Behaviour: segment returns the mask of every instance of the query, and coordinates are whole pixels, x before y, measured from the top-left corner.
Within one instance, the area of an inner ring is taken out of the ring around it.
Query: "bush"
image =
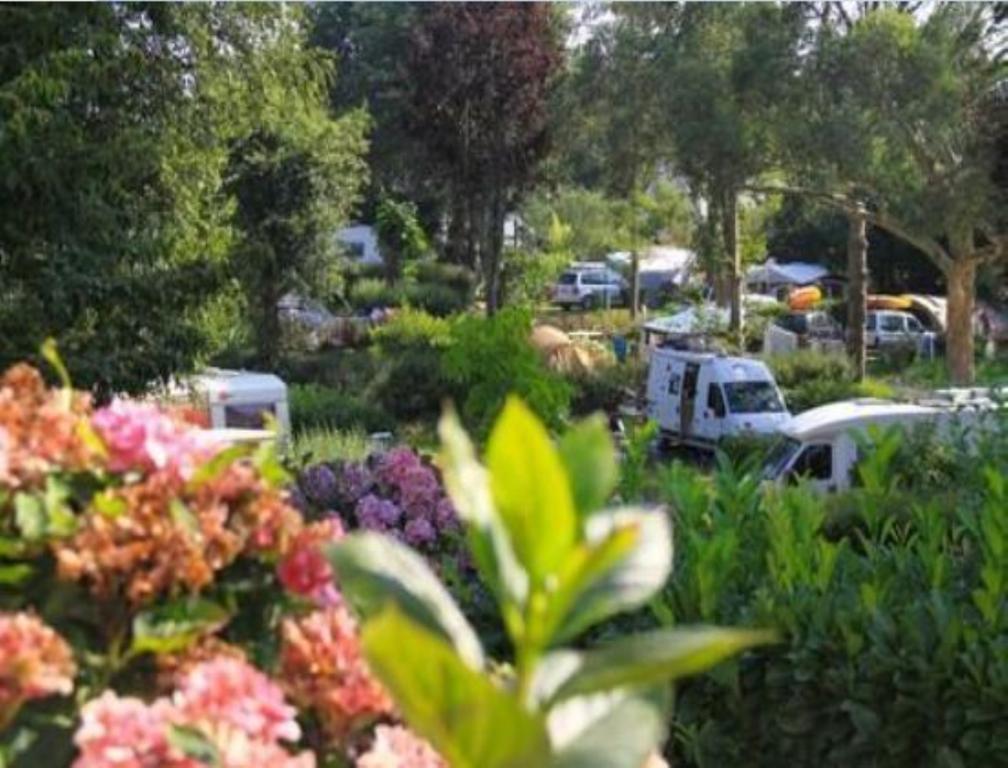
[[[325,426],[304,429],[295,434],[290,450],[290,455],[298,468],[308,464],[322,462],[351,461],[363,459],[368,453],[371,443],[367,435],[362,430],[340,430]]]
[[[416,264],[414,270],[415,279],[418,283],[434,284],[443,286],[451,289],[464,297],[467,303],[471,301],[474,295],[477,282],[477,276],[473,271],[461,265],[451,264],[433,261],[421,261]]]
[[[395,428],[395,421],[389,414],[360,395],[354,395],[342,390],[316,384],[294,384],[289,387],[289,403],[292,431],[296,433],[314,427],[327,427],[340,430],[359,429],[369,432],[388,430]]]
[[[1008,432],[990,433],[980,454],[956,451],[923,468],[920,451],[930,449],[925,437],[911,438],[896,450],[866,450],[859,489],[826,500],[802,486],[762,491],[756,477],[721,467],[710,479],[680,465],[662,473],[662,488],[678,526],[675,570],[652,614],[660,623],[698,621],[779,627],[785,638],[782,648],[756,652],[735,666],[677,686],[671,757],[676,765],[742,765],[758,754],[757,765],[872,765],[881,768],[909,768],[921,765],[1001,765],[1008,761],[1008,730],[1004,723],[1004,681],[1008,672],[1008,612],[1004,603],[1008,550],[1002,544],[1008,534]],[[946,496],[936,497],[932,489],[943,487]]]
[[[553,428],[558,428],[568,414],[572,387],[559,376],[549,371],[539,354],[530,342],[531,316],[527,311],[508,308],[489,318],[471,315],[457,317],[452,324],[451,343],[445,351],[443,366],[444,375],[463,393],[462,411],[468,426],[483,436],[504,405],[508,393],[519,395],[537,415]]]
[[[833,401],[862,397],[891,398],[894,393],[890,386],[878,380],[866,379],[861,382],[854,381],[853,373],[846,358],[839,355],[832,355],[810,350],[800,350],[790,354],[771,356],[766,360],[785,397],[789,410],[795,414]]]
[[[468,294],[450,286],[436,283],[420,282],[416,283],[407,283],[403,293],[405,302],[410,306],[424,311],[438,317],[445,317],[465,310],[469,305],[471,300]]]
[[[389,285],[386,281],[376,278],[366,278],[355,281],[350,289],[349,301],[354,308],[360,310],[370,310],[375,308],[398,307],[402,302],[402,288],[398,285]]]
[[[633,358],[623,363],[612,363],[592,371],[569,377],[568,380],[573,386],[571,405],[571,414],[577,416],[585,416],[598,411],[609,413],[614,412],[628,397],[635,397],[642,391],[647,371],[646,364]]]
[[[372,339],[383,354],[401,351],[416,347],[442,348],[450,344],[451,332],[451,325],[448,321],[434,316],[424,311],[407,307],[396,313],[386,322],[372,331]]]

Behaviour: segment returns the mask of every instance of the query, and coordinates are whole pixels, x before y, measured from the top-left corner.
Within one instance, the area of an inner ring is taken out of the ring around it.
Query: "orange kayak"
[[[817,286],[809,286],[796,289],[789,294],[787,303],[790,309],[795,311],[809,309],[822,300],[822,292]]]
[[[867,308],[872,309],[895,310],[905,310],[910,309],[913,305],[913,301],[907,296],[877,295],[867,295]]]

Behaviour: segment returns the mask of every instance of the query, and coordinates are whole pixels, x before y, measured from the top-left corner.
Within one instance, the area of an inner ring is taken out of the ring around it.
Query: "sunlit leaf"
[[[187,597],[143,611],[133,619],[133,641],[130,653],[136,654],[148,652],[157,653],[169,653],[183,650],[202,635],[212,632],[227,623],[230,615],[222,606],[201,598]]]
[[[615,488],[619,478],[619,472],[612,437],[603,417],[596,416],[583,421],[566,432],[559,441],[558,447],[570,480],[575,506],[579,514],[586,515],[603,507]]]

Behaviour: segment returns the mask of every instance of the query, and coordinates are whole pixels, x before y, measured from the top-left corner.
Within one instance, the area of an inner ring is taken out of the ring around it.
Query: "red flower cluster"
[[[341,596],[335,586],[332,569],[322,550],[322,545],[336,541],[345,535],[341,524],[336,517],[307,525],[294,539],[278,566],[277,573],[280,581],[287,590],[295,594],[309,598],[321,607],[333,607],[342,604]]]
[[[83,470],[96,459],[95,447],[84,438],[88,427],[89,400],[86,395],[47,388],[40,374],[29,365],[19,364],[6,371],[0,378],[0,485],[12,490],[33,490],[43,486],[47,474],[54,469]]]
[[[283,622],[279,678],[286,692],[300,708],[314,710],[328,738],[339,742],[359,728],[393,712],[393,704],[388,694],[370,672],[361,651],[356,624],[344,608],[331,608],[315,612],[301,619],[288,619]]]
[[[55,694],[68,695],[73,689],[73,679],[76,671],[70,646],[55,631],[34,616],[24,613],[0,614],[0,729],[6,724],[26,701]]]

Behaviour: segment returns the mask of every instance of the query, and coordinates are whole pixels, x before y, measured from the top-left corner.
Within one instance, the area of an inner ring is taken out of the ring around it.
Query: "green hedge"
[[[1008,765],[1008,456],[1008,428],[986,435],[979,457],[959,452],[930,461],[933,436],[920,435],[905,443],[892,434],[882,436],[860,467],[861,486],[848,494],[826,500],[803,487],[761,491],[758,478],[724,465],[710,478],[677,464],[663,473],[659,484],[676,520],[676,569],[653,613],[660,621],[777,627],[782,643],[677,687],[676,721],[668,755],[676,766],[798,766],[899,768]]]

